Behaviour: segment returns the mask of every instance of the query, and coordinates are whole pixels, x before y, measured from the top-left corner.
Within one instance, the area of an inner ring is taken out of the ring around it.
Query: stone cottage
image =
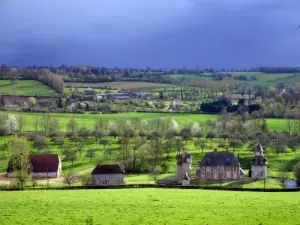
[[[251,173],[251,178],[254,179],[262,180],[267,178],[267,159],[264,155],[264,151],[261,145],[258,145],[255,151],[255,155],[252,160]]]
[[[125,172],[119,165],[114,164],[112,165],[97,165],[92,172],[92,181],[93,185],[98,186],[117,185],[123,185],[125,184],[124,180],[124,176]]]
[[[34,155],[30,155],[29,157],[29,161],[31,165],[31,169],[32,177],[37,178],[56,178],[60,176],[62,172],[62,165],[60,157],[56,154],[38,154]],[[9,162],[9,165],[7,171],[7,176],[9,177],[13,177],[13,171]]]
[[[244,171],[241,169],[240,164],[238,160],[233,153],[229,152],[218,152],[215,150],[214,152],[210,152],[205,154],[203,158],[199,163],[200,168],[198,176],[199,176],[201,180],[211,181],[230,180],[239,180],[243,179],[244,175]]]
[[[176,171],[177,183],[179,184],[188,185],[191,177],[191,168],[192,158],[191,154],[185,151],[183,151],[182,155],[178,155],[176,156],[177,164]]]

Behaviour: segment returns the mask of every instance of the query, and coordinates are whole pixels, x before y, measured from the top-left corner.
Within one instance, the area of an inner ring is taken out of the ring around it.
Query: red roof
[[[38,173],[45,172],[57,172],[59,167],[59,161],[60,163],[59,156],[56,154],[42,154],[38,155],[29,155],[32,168],[32,172]]]
[[[111,164],[113,165],[97,165],[92,172],[92,174],[124,174],[125,172],[126,171],[122,170],[120,166],[116,164]]]

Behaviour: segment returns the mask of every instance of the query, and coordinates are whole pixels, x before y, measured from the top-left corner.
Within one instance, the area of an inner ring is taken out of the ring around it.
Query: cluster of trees
[[[17,82],[18,79],[30,79],[39,81],[51,87],[59,93],[63,94],[64,92],[64,84],[63,80],[58,74],[54,73],[50,70],[45,68],[34,68],[36,69],[30,68],[25,68],[9,67],[5,65],[0,65],[0,71],[1,79],[8,79],[12,81],[13,83]]]
[[[192,140],[195,148],[203,151],[206,147],[213,149],[213,143],[217,143],[220,150],[229,151],[235,151],[242,148],[253,150],[258,143],[262,144],[267,152],[272,151],[278,154],[285,152],[289,149],[295,152],[300,144],[300,134],[268,132],[266,121],[264,118],[257,118],[244,115],[235,116],[231,114],[223,113],[218,121],[206,121],[206,124],[201,125],[196,122],[179,126],[178,122],[174,119],[169,118],[155,119],[151,121],[142,120],[135,118],[131,120],[113,122],[101,119],[94,120],[94,126],[91,130],[79,126],[75,118],[70,119],[66,125],[66,132],[61,132],[61,128],[59,120],[48,113],[43,117],[34,121],[35,132],[25,134],[26,138],[32,142],[34,148],[38,150],[48,149],[46,137],[61,147],[64,161],[70,161],[72,165],[83,153],[86,158],[97,163],[111,161],[122,164],[126,171],[131,172],[144,172],[157,173],[158,171],[167,172],[169,167],[166,161],[172,154],[180,154],[188,142]],[[14,131],[10,134],[20,134],[17,123],[18,120],[12,116],[8,116],[5,123],[9,130]],[[86,149],[87,145],[87,141],[91,141],[93,138],[95,143],[103,146],[104,151],[104,155],[101,159],[96,158],[97,152],[97,148]],[[70,180],[75,179],[74,175],[70,174]],[[111,140],[114,140],[114,148],[112,146]],[[70,140],[66,146],[65,140]],[[13,158],[19,159],[14,154]],[[4,119],[0,116],[0,122]],[[296,123],[295,120],[290,123]],[[287,168],[291,171],[293,168]],[[17,142],[16,146],[20,146]],[[250,162],[248,166],[250,168]]]
[[[200,106],[200,111],[206,113],[220,113],[226,111],[224,112],[233,113],[242,113],[247,112],[252,113],[252,112],[260,110],[260,105],[258,104],[253,104],[245,105],[245,100],[241,99],[239,101],[237,105],[233,105],[231,101],[232,100],[226,99],[228,98],[224,98],[213,102],[206,103],[202,103]]]
[[[241,75],[240,76],[236,76],[233,78],[237,80],[250,81],[254,81],[258,79],[254,76],[250,75],[250,76]]]

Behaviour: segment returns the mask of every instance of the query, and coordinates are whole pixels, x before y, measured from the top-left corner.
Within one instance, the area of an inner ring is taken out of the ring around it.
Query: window
[[[210,178],[210,172],[207,172],[206,178]]]
[[[229,172],[230,171],[230,167],[227,167],[227,171]]]

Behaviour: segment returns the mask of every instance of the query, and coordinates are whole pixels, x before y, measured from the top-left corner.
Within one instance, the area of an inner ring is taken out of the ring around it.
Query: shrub
[[[294,175],[298,184],[300,185],[300,162],[298,162],[294,167]]]

